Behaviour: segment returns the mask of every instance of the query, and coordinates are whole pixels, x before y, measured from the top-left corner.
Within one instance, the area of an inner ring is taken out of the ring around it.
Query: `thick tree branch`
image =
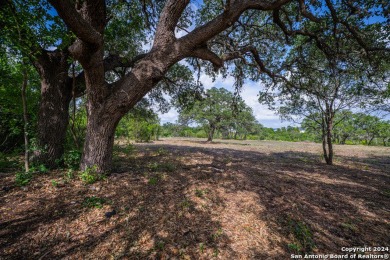
[[[249,0],[245,1],[240,0],[236,0],[231,2],[229,9],[225,9],[225,11],[212,20],[205,24],[195,29],[190,33],[184,36],[180,39],[180,43],[187,48],[193,48],[202,44],[206,42],[221,32],[232,26],[234,22],[236,22],[244,11],[251,9],[264,10],[273,10],[279,8],[283,5],[291,1],[292,0],[278,0],[270,2],[266,1]]]
[[[138,61],[145,57],[146,57],[147,54],[140,54],[136,56],[132,59],[127,59],[115,54],[110,55],[104,59],[103,64],[104,62],[104,68],[105,72],[111,71],[115,69],[120,67],[129,68],[133,67],[136,63]],[[84,71],[82,71],[75,77],[76,93],[76,97],[80,97],[84,95],[86,90],[85,83],[85,75]],[[71,79],[73,78],[69,77],[69,81],[73,80]]]
[[[216,70],[222,67],[224,61],[216,54],[207,48],[207,46],[199,48],[198,48],[193,51],[192,53],[192,57],[198,58],[204,60],[210,61],[213,65]]]
[[[220,57],[205,47],[200,48],[196,49],[193,53],[193,57],[194,57],[209,61],[213,64],[216,69],[222,67],[224,62],[227,61],[242,58],[244,54],[248,53],[252,54],[255,61],[260,70],[260,72],[265,73],[272,78],[280,78],[285,79],[285,77],[281,75],[275,73],[270,70],[266,67],[264,63],[261,59],[259,54],[257,50],[254,46],[246,46],[236,51],[224,54]]]
[[[119,67],[124,67],[128,68],[133,67],[135,63],[145,57],[146,57],[147,54],[145,53],[141,54],[140,54],[131,59],[124,58],[119,56],[119,55],[112,54],[105,58],[104,61],[104,67],[105,71],[109,71]]]
[[[174,31],[179,20],[184,10],[190,1],[188,0],[168,0],[163,9],[158,23],[154,41],[153,48],[170,43],[175,40]]]
[[[247,0],[244,1],[240,0],[235,0],[234,3],[236,4],[240,4],[245,5],[246,9],[254,9],[266,11],[267,10],[273,10],[277,8],[279,8],[283,5],[289,2],[292,2],[289,0],[283,0],[269,1]]]
[[[267,68],[266,67],[264,63],[261,59],[259,54],[256,48],[252,46],[248,46],[250,47],[246,47],[247,52],[248,51],[252,54],[254,59],[256,63],[259,67],[260,68],[260,72],[266,73],[268,76],[274,79],[275,77],[285,79],[285,77],[277,74],[273,72]]]
[[[71,29],[75,33],[78,38],[87,43],[94,44],[102,42],[102,35],[88,22],[78,13],[71,1],[67,0],[49,0],[50,4],[56,9],[59,15],[64,21]]]

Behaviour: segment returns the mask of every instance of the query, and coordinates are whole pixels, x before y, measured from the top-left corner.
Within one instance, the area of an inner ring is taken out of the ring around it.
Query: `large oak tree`
[[[268,1],[246,0],[205,1],[199,12],[201,19],[193,26],[185,21],[191,7],[189,0],[170,0],[158,2],[163,8],[159,10],[159,19],[153,32],[153,40],[151,50],[134,59],[133,67],[116,81],[108,83],[105,79],[105,61],[110,55],[104,52],[105,29],[110,20],[107,14],[107,5],[116,3],[115,1],[91,0],[78,1],[62,0],[49,0],[65,23],[77,38],[69,48],[70,55],[82,65],[84,71],[87,99],[88,124],[81,165],[84,169],[95,165],[99,171],[110,170],[115,128],[122,117],[163,79],[170,67],[186,58],[210,61],[215,69],[223,67],[226,62],[236,65],[234,71],[237,81],[246,75],[242,68],[252,69],[251,78],[256,79],[260,73],[265,73],[272,77],[277,77],[279,62],[271,62],[281,57],[271,55],[284,52],[276,43],[284,35],[286,39],[300,35],[315,43],[330,54],[338,50],[328,50],[322,35],[324,28],[334,25],[327,21],[332,20],[339,24],[348,35],[356,40],[362,50],[369,52],[376,49],[375,42],[367,41],[359,32],[359,21],[371,14],[369,10],[384,10],[379,1],[359,1],[355,4],[348,1],[310,1],[310,4],[303,0],[280,0]],[[181,37],[175,37],[175,30],[182,28],[186,33]]]
[[[12,49],[29,59],[39,75],[41,80],[40,97],[37,126],[37,148],[34,152],[34,161],[45,164],[48,166],[55,166],[55,162],[60,159],[63,154],[67,128],[69,119],[69,106],[72,96],[73,81],[68,72],[71,65],[71,58],[69,54],[68,47],[70,43],[70,38],[62,21],[49,14],[50,5],[38,0],[30,1],[27,3],[22,3],[15,1],[8,0],[2,2],[0,13],[1,40],[4,47]]]
[[[62,159],[66,137],[66,133],[70,117],[69,113],[70,101],[82,95],[85,90],[84,81],[84,74],[82,70],[75,68],[75,63],[68,49],[75,40],[74,36],[54,11],[51,5],[46,0],[33,0],[26,2],[7,0],[1,2],[0,15],[1,43],[3,48],[12,50],[29,59],[31,63],[39,74],[41,82],[39,107],[36,134],[37,143],[34,152],[33,159],[35,163],[42,164],[51,167],[57,166],[57,162]],[[123,49],[123,41],[127,42],[126,54],[119,59],[117,55],[112,55],[104,60],[106,72],[118,68],[122,69],[132,66],[133,61],[129,59],[134,53],[134,44],[130,44],[129,36],[134,41],[139,40],[141,28],[139,14],[135,22],[126,23],[123,19],[118,19],[128,10],[122,10],[122,5],[115,5],[116,9],[111,11],[118,17],[112,17],[112,26],[105,31],[110,40],[106,40],[107,51],[112,52]],[[120,35],[125,25],[134,28],[132,34],[128,34],[119,41],[113,34]],[[138,9],[133,8],[132,12],[137,13],[142,5],[138,4]]]

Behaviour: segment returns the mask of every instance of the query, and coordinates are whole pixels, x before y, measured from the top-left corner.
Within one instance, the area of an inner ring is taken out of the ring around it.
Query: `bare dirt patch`
[[[390,148],[354,146],[335,146],[336,162],[334,166],[326,166],[321,159],[321,149],[319,144],[258,141],[229,141],[221,140],[207,144],[196,139],[167,139],[149,144],[135,144],[135,150],[129,154],[125,144],[121,143],[115,153],[115,171],[104,180],[87,186],[77,179],[71,180],[61,185],[53,185],[53,179],[62,184],[64,171],[56,171],[38,176],[24,189],[14,186],[14,175],[9,173],[0,174],[3,189],[0,192],[0,258],[7,259],[148,259],[211,259],[288,259],[291,253],[301,252],[328,253],[341,253],[341,246],[390,246]],[[94,208],[95,197],[103,204]],[[108,218],[105,214],[114,210],[115,214]]]

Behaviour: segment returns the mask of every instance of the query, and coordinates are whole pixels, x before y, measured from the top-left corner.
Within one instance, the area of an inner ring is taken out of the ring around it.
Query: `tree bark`
[[[325,131],[323,131],[322,136],[322,145],[324,158],[326,163],[328,163],[329,158],[328,155],[326,141],[326,136]]]
[[[211,125],[210,128],[209,132],[208,133],[208,137],[207,142],[212,142],[215,131],[215,126]]]
[[[328,160],[325,162],[329,165],[332,165],[333,163],[333,154],[334,156],[333,147],[332,132],[333,126],[333,122],[332,118],[329,118],[327,121],[326,135],[328,150]]]
[[[81,62],[84,68],[88,101],[87,102],[87,114],[88,118],[87,131],[80,168],[84,170],[90,167],[96,167],[97,172],[105,172],[110,170],[112,162],[112,153],[115,129],[120,119],[158,83],[163,78],[169,67],[181,59],[170,45],[170,48],[160,51],[154,51],[150,53],[133,67],[130,76],[123,80],[119,81],[111,86],[107,85],[104,79],[104,67],[102,62],[97,62],[99,57],[103,57],[103,48],[99,49],[95,52],[89,54],[90,60]]]
[[[328,124],[327,120],[323,114],[322,123],[321,127],[322,126],[321,130],[322,134],[322,143],[323,153],[325,161],[328,165],[332,163],[330,163],[331,158],[329,149],[328,136]]]
[[[34,156],[33,161],[39,164],[43,164],[51,168],[56,167],[64,152],[64,145],[66,141],[66,131],[69,120],[69,106],[72,96],[72,86],[70,78],[68,76],[68,70],[70,65],[68,61],[68,54],[59,51],[47,52],[41,54],[34,63],[41,77],[41,96],[38,115],[37,134],[37,140],[38,150],[34,151]]]
[[[104,73],[104,64],[95,62],[103,57],[103,47],[99,45],[99,48],[89,54],[88,59],[83,61],[83,66],[85,69],[85,77],[87,92],[87,130],[83,150],[80,167],[83,170],[94,167],[97,172],[106,172],[111,168],[112,160],[112,153],[116,127],[120,119],[124,116],[127,111],[118,107],[111,102],[109,89],[105,82]]]
[[[107,114],[94,113],[89,115],[88,119],[86,136],[84,146],[83,154],[81,163],[80,168],[84,170],[91,167],[95,167],[96,171],[101,172],[107,171],[111,168],[112,158],[112,153],[114,141],[115,130],[118,123],[120,119],[119,115],[115,116]]]
[[[28,81],[26,68],[23,68],[23,78],[21,94],[22,100],[23,111],[24,129],[24,134],[25,154],[24,162],[25,166],[25,172],[29,172],[29,146],[28,127],[28,120],[27,107],[26,92]]]

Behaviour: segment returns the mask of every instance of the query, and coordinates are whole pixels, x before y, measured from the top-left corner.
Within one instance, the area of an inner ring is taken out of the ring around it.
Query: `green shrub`
[[[205,191],[203,190],[196,189],[195,191],[195,195],[200,198],[203,198],[204,197]]]
[[[12,155],[10,156],[7,154],[0,152],[0,171],[2,171],[6,169],[9,169],[20,166],[19,165],[19,162],[15,158],[11,158],[13,157]]]
[[[127,144],[126,146],[122,148],[122,152],[128,155],[129,155],[135,152],[136,149],[134,145],[132,144]]]
[[[91,184],[99,180],[102,180],[106,178],[107,177],[103,174],[97,172],[97,167],[95,166],[91,167],[90,167],[85,170],[80,172],[80,179],[84,182],[88,184]]]
[[[382,195],[386,196],[386,197],[390,198],[390,189],[386,189],[388,190],[384,190],[382,193]]]
[[[30,172],[17,172],[15,176],[15,181],[17,186],[25,186],[30,182],[33,177],[33,174]]]
[[[294,248],[305,253],[311,253],[315,247],[315,245],[312,232],[308,226],[305,223],[291,219],[289,221],[289,227],[294,237],[296,243],[289,245],[294,245]]]
[[[74,178],[74,171],[73,169],[69,169],[65,172],[64,176],[66,180],[70,180]]]
[[[30,165],[30,167],[29,172],[32,173],[45,173],[49,172],[49,169],[43,164],[34,164]]]
[[[156,177],[151,177],[148,181],[148,183],[152,185],[156,185],[158,181],[158,178]]]
[[[30,169],[30,172],[43,173],[47,173],[49,171],[47,167],[43,164],[41,164],[36,166],[35,166]]]
[[[105,199],[93,196],[91,197],[86,197],[83,202],[82,204],[84,207],[91,208],[102,208],[104,203],[106,202]]]
[[[148,165],[148,168],[152,171],[157,171],[159,167],[159,164],[155,162],[151,163]]]
[[[163,249],[164,251],[165,243],[164,241],[158,241],[155,245],[155,249],[158,250],[162,251]]]
[[[198,138],[207,138],[207,133],[202,129],[203,130],[198,130],[200,131],[196,132],[195,136]]]
[[[180,204],[180,206],[183,210],[188,209],[191,207],[192,203],[190,200],[186,199],[184,199]]]
[[[170,172],[174,172],[176,168],[176,165],[172,163],[166,162],[168,163],[161,164],[161,168],[163,171]]]
[[[156,162],[149,164],[149,169],[152,171],[157,172],[155,171],[171,172],[175,171],[176,167],[173,163],[167,162],[161,163],[159,164]]]
[[[82,153],[78,150],[71,150],[64,153],[63,157],[64,165],[69,169],[77,170],[79,167],[80,162]]]
[[[162,147],[161,147],[157,150],[157,154],[160,156],[164,156],[167,155],[168,152]]]
[[[114,153],[119,154],[119,153],[123,153],[127,155],[133,154],[136,149],[134,145],[130,143],[129,143],[125,145],[115,145],[114,148]]]
[[[265,138],[263,137],[260,137],[256,135],[248,135],[246,139],[248,140],[264,140],[264,139]],[[263,139],[261,139],[262,138],[263,138]]]
[[[288,244],[288,246],[289,250],[295,253],[299,253],[301,251],[301,247],[299,245],[292,243]]]

